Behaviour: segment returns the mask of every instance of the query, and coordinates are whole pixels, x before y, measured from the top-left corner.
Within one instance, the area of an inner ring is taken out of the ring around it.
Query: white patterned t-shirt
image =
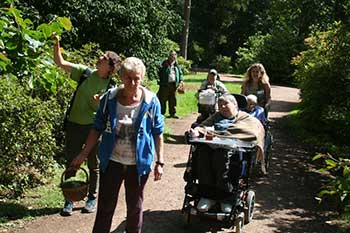
[[[176,81],[176,75],[175,66],[173,63],[170,67],[170,71],[168,79],[169,84],[170,83],[175,83]]]
[[[122,105],[117,101],[117,120],[118,118],[116,133],[116,140],[114,148],[112,154],[111,160],[118,162],[125,165],[136,165],[136,160],[135,158],[136,154],[136,139],[135,122],[139,112],[141,104],[133,106],[126,106]]]

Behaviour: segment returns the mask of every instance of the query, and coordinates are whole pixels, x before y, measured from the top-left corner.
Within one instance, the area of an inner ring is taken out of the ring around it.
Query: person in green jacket
[[[65,129],[65,145],[66,167],[68,168],[71,162],[82,149],[93,124],[101,95],[105,91],[109,84],[112,74],[119,70],[121,66],[121,58],[115,52],[107,51],[97,58],[96,69],[91,69],[85,80],[78,86],[71,109],[67,118],[67,123]],[[88,155],[88,165],[90,177],[89,182],[89,190],[87,200],[82,212],[87,213],[94,212],[96,204],[97,188],[97,182],[99,174],[99,162],[97,156],[97,146],[95,146]],[[62,55],[58,36],[56,35],[54,49],[54,61],[58,66],[70,74],[70,78],[77,82],[82,78],[88,67],[84,65],[72,63],[64,59]],[[70,216],[73,212],[73,202],[67,199],[61,212],[61,216]],[[65,175],[66,179],[75,175],[75,171],[67,169]]]
[[[178,119],[179,118],[176,114],[176,107],[177,103],[176,98],[176,92],[179,85],[183,85],[184,83],[182,70],[181,69],[177,62],[177,54],[174,50],[169,53],[168,59],[163,61],[161,66],[159,70],[159,80],[158,82],[159,86],[159,90],[157,94],[160,101],[161,107],[161,114],[165,115],[166,111],[166,104],[168,101],[169,111],[170,117]]]

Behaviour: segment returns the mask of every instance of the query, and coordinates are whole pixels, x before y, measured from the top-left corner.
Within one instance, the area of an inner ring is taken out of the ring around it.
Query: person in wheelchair
[[[211,89],[215,91],[215,93],[222,94],[228,93],[228,91],[224,84],[220,81],[219,80],[219,76],[218,72],[214,69],[210,69],[207,75],[207,79],[203,81],[198,91],[199,92],[207,89]]]
[[[265,131],[261,123],[254,117],[243,111],[239,111],[235,97],[229,94],[224,94],[218,98],[218,105],[219,111],[205,120],[197,127],[189,130],[190,136],[195,137],[210,133],[213,136],[238,139],[257,142],[257,149],[258,157],[263,160],[264,158],[263,148]],[[240,171],[230,170],[230,164],[235,156],[232,156],[232,150],[219,148],[214,149],[207,144],[198,144],[195,152],[197,157],[195,167],[198,178],[199,185],[202,185],[216,189],[226,193],[232,192],[238,185],[239,179],[238,179]],[[198,211],[202,212],[206,212],[215,204],[214,200],[202,196],[199,201],[197,207]],[[221,211],[228,213],[232,210],[232,200],[228,199],[228,200],[223,199],[220,203]],[[211,127],[212,125],[215,129],[211,132],[207,132],[207,127]]]
[[[217,100],[220,96],[229,92],[225,86],[220,80],[219,82],[219,76],[218,72],[214,69],[210,69],[207,75],[207,79],[203,81],[199,89],[196,94],[196,97],[199,103],[198,104],[198,112],[202,114],[197,118],[197,123],[199,123],[205,119],[210,115],[214,113],[217,109]],[[214,98],[209,98],[212,97]]]
[[[252,116],[256,117],[263,125],[265,130],[264,151],[265,153],[266,169],[268,168],[270,156],[269,153],[271,149],[273,138],[270,128],[269,122],[266,118],[266,116],[264,108],[258,105],[258,100],[256,95],[251,94],[246,97],[247,99],[247,106],[245,110],[248,113]]]
[[[247,99],[247,106],[245,110],[248,113],[252,116],[256,117],[262,123],[265,129],[267,126],[268,122],[266,118],[264,108],[258,105],[258,100],[256,95],[252,94],[251,94],[246,97]]]

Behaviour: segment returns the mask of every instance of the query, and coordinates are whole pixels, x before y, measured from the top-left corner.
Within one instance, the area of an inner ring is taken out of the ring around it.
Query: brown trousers
[[[100,178],[100,183],[98,201],[98,205],[96,217],[93,230],[93,233],[109,233],[110,231],[112,220],[118,199],[119,192],[122,182],[124,181],[127,208],[126,227],[126,233],[141,233],[143,218],[143,211],[142,207],[144,196],[144,188],[149,174],[139,177],[137,173],[136,165],[124,165],[110,160],[106,171],[101,173]]]

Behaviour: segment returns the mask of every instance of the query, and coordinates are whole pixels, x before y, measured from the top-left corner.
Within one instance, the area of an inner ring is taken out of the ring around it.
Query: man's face
[[[177,57],[177,53],[175,52],[171,52],[169,55],[169,61],[172,62],[176,61]]]
[[[209,73],[208,76],[208,82],[213,85],[216,79],[216,75],[215,75],[211,73]]]
[[[226,118],[231,118],[237,115],[237,108],[235,104],[229,101],[223,100],[219,100],[218,102],[218,106],[220,114]]]

